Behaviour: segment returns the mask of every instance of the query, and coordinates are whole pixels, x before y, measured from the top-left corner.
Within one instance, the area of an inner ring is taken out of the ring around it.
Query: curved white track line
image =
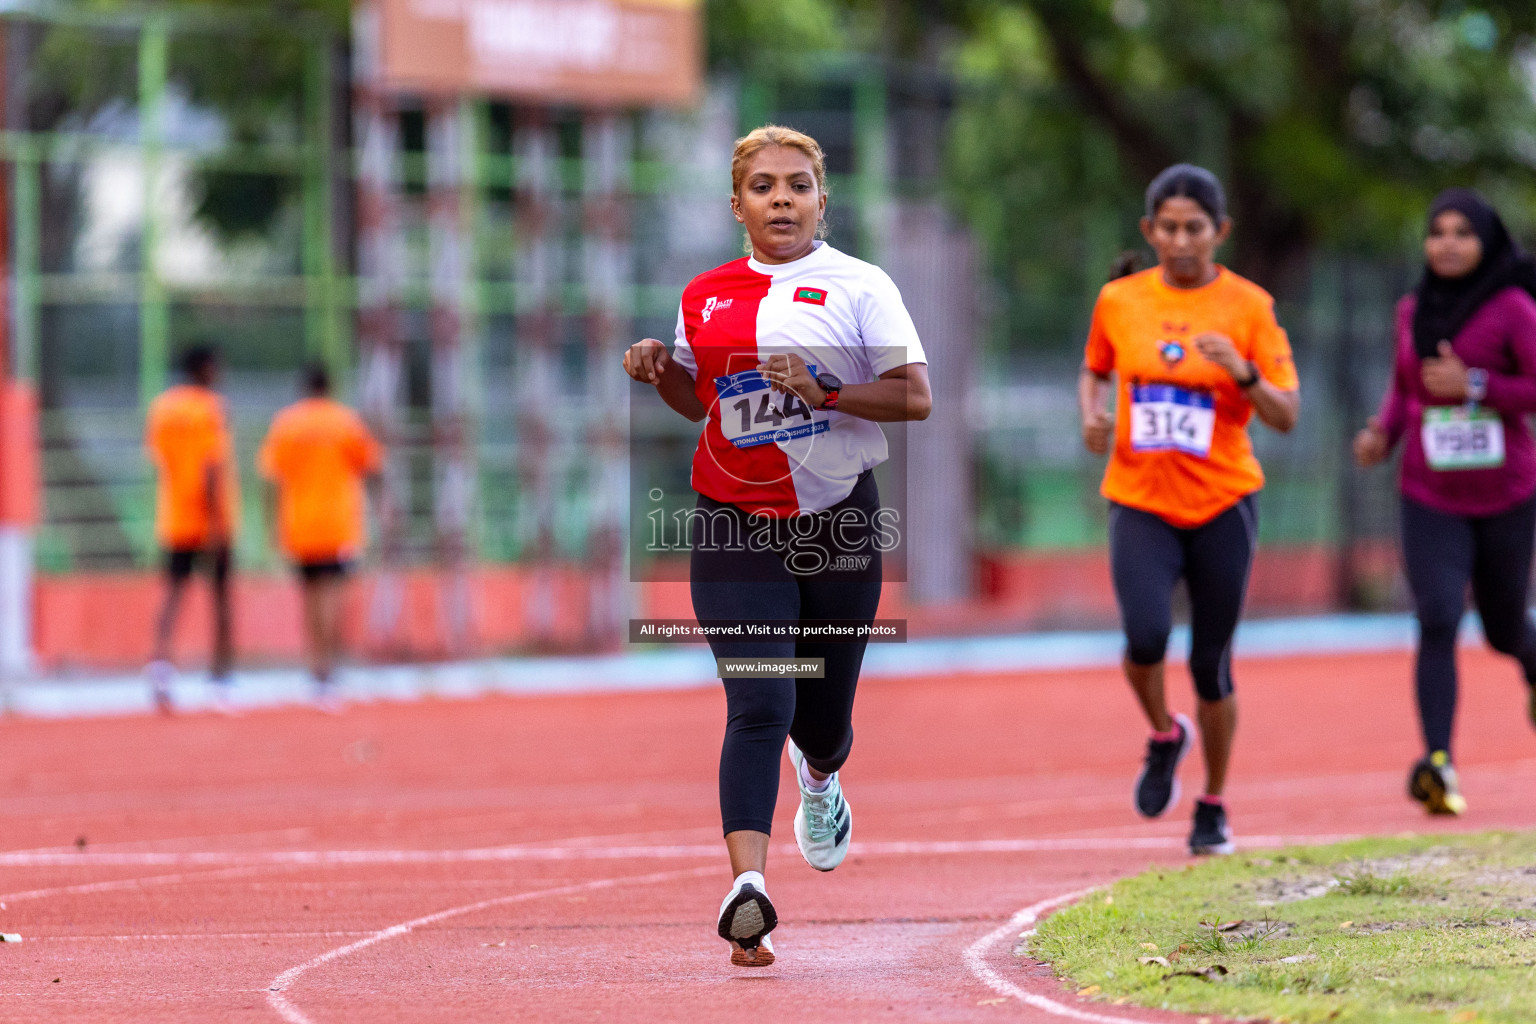
[[[1062,1003],[1042,995],[1030,992],[1005,979],[986,963],[985,956],[998,942],[1018,935],[1021,929],[1035,923],[1044,912],[1074,901],[1094,890],[1090,888],[1066,893],[1023,908],[1005,923],[978,940],[965,950],[963,958],[968,968],[984,985],[1001,995],[1013,998],[1052,1015],[1100,1024],[1153,1024],[1146,1018],[1103,1014]]]
[[[593,881],[519,893],[475,902],[420,917],[377,931],[358,941],[332,949],[283,972],[273,979],[267,991],[267,1000],[272,1009],[290,1024],[315,1024],[285,995],[286,991],[305,973],[328,962],[347,956],[362,949],[437,922],[494,907],[546,897],[564,895],[631,884],[647,884],[718,871],[716,866],[706,868],[686,869],[635,876],[607,878]]]

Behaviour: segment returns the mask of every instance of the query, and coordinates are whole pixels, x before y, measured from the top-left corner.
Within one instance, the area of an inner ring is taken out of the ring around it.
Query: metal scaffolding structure
[[[519,343],[514,361],[517,445],[517,476],[522,497],[520,523],[523,557],[532,589],[549,596],[557,591],[555,525],[557,513],[555,463],[561,449],[560,424],[560,377],[556,350],[560,308],[559,276],[563,253],[558,234],[558,138],[541,110],[521,110],[514,126],[513,189],[516,219],[516,280],[520,298],[514,331]],[[557,624],[554,600],[526,602],[522,611],[528,633],[538,645],[552,644]]]
[[[368,616],[369,642],[380,651],[403,651],[404,586],[402,581],[407,495],[402,398],[405,343],[401,311],[407,279],[400,207],[402,150],[398,112],[379,82],[377,23],[362,14],[355,19],[351,98],[355,139],[358,145],[355,215],[357,279],[358,400],[367,423],[388,451],[380,487],[378,575]]]
[[[633,150],[629,123],[615,114],[589,114],[583,125],[585,253],[585,276],[588,292],[585,442],[590,503],[586,637],[594,644],[617,644],[629,615],[624,539],[628,507],[629,481],[625,425],[616,411],[623,408],[628,382],[613,370],[614,356],[630,343],[624,288],[632,274],[633,247],[628,231],[629,153]]]
[[[476,191],[472,106],[460,99],[437,99],[428,104],[426,115],[428,253],[430,292],[431,442],[434,494],[434,561],[439,574],[438,619],[444,650],[459,656],[470,651],[473,610],[470,584],[472,511],[476,484],[476,462],[472,450],[469,392],[477,378],[466,339],[472,335],[467,269],[474,253],[470,198]]]

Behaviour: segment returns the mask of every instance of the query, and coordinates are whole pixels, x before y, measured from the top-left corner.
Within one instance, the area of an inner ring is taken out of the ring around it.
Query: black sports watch
[[[1234,378],[1235,382],[1240,388],[1245,390],[1252,387],[1258,383],[1260,379],[1260,373],[1255,363],[1251,360],[1246,363],[1248,374],[1247,380],[1241,380]]]
[[[843,382],[837,377],[830,373],[818,373],[815,380],[818,386],[825,394],[825,399],[817,408],[830,410],[836,408]]]

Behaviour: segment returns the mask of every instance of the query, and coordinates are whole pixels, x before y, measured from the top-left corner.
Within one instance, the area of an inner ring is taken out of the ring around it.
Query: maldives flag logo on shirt
[[[824,307],[828,293],[822,289],[806,287],[796,289],[792,301],[803,302]]]

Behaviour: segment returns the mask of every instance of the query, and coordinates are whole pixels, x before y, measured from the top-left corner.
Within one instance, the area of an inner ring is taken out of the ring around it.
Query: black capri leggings
[[[1218,701],[1232,695],[1231,642],[1241,614],[1257,541],[1257,516],[1255,496],[1251,494],[1203,525],[1179,529],[1152,513],[1111,502],[1110,513],[1110,550],[1113,581],[1127,642],[1126,655],[1134,665],[1149,666],[1163,662],[1172,625],[1172,592],[1180,577],[1186,580],[1191,610],[1190,670],[1198,696],[1205,701]]]
[[[845,500],[822,512],[789,520],[754,520],[739,508],[700,495],[692,524],[691,595],[699,622],[838,620],[872,622],[881,594],[882,563],[879,547],[878,494],[872,474],[866,471]],[[750,830],[770,833],[778,791],[779,767],[786,737],[792,737],[812,767],[828,774],[841,768],[852,748],[852,707],[866,640],[710,639],[710,646],[716,658],[824,658],[825,679],[769,677],[724,680],[728,718],[718,772],[723,831]]]
[[[1450,750],[1458,688],[1455,658],[1456,641],[1469,583],[1489,646],[1520,661],[1527,682],[1536,681],[1536,633],[1526,608],[1536,527],[1536,496],[1498,515],[1471,518],[1442,513],[1405,497],[1401,501],[1401,536],[1405,569],[1414,600],[1420,632],[1415,681],[1422,729],[1427,751]]]

